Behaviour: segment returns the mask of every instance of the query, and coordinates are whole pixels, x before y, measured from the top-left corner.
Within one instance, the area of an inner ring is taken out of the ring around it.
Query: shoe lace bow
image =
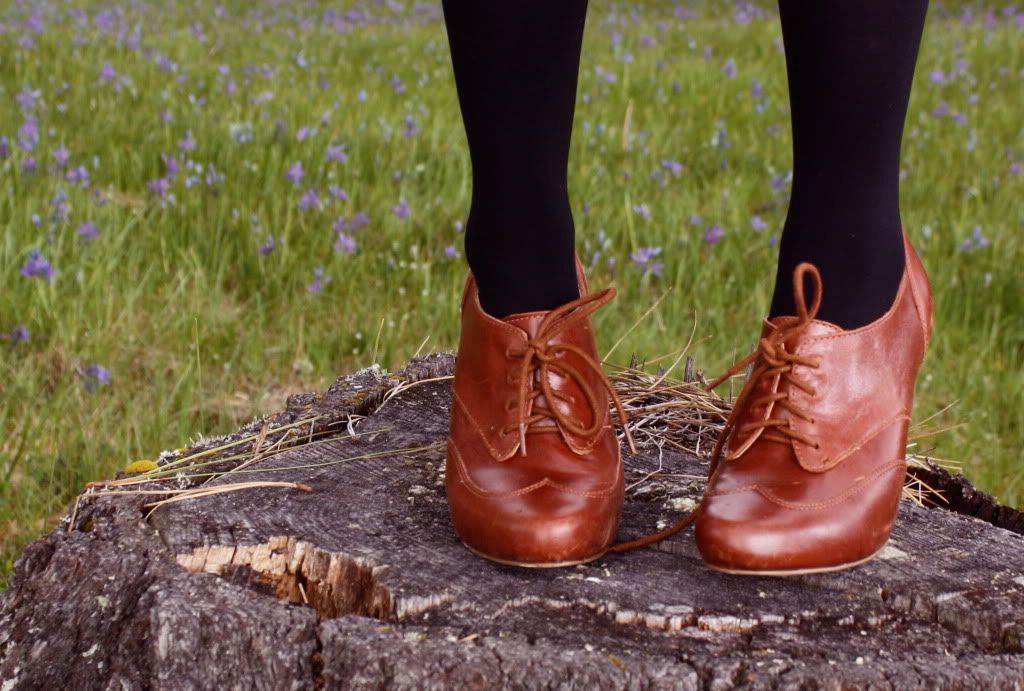
[[[741,445],[724,459],[738,458],[756,441],[761,438],[787,443],[799,442],[818,449],[820,444],[815,438],[794,428],[791,423],[794,416],[814,424],[815,420],[812,412],[796,404],[791,397],[792,388],[798,388],[813,397],[817,393],[812,385],[794,373],[794,367],[799,365],[816,369],[821,365],[818,358],[798,354],[787,350],[786,341],[805,332],[818,313],[822,297],[822,282],[820,273],[814,265],[805,262],[797,266],[794,272],[794,294],[798,315],[796,320],[774,328],[772,332],[761,339],[757,348],[707,386],[710,391],[753,365],[752,370],[717,441],[713,452],[710,473],[714,471],[730,438],[736,433],[747,436]],[[750,409],[764,406],[764,414],[758,419],[738,425],[737,421]],[[810,277],[814,288],[813,302],[808,306],[804,286],[806,277]],[[760,396],[754,394],[761,389],[760,381],[774,379],[770,391]],[[790,412],[790,417],[771,417],[775,405]]]
[[[569,362],[564,356],[572,352],[585,367],[595,373],[600,386],[606,390],[614,404],[620,420],[631,452],[636,453],[634,442],[627,425],[628,417],[615,389],[603,372],[599,361],[580,347],[572,343],[552,342],[556,337],[588,317],[615,297],[615,288],[608,288],[600,292],[578,298],[550,311],[540,323],[535,334],[521,346],[509,346],[504,354],[510,359],[520,359],[517,376],[510,381],[518,385],[515,406],[517,413],[517,424],[503,428],[505,433],[518,426],[520,454],[526,456],[526,433],[563,430],[590,441],[599,434],[603,423],[603,413],[607,408],[581,370]],[[571,405],[575,403],[575,397],[555,390],[552,385],[551,375],[557,375],[573,381],[585,398],[593,421],[587,426],[573,416],[559,409],[555,402],[559,400]],[[548,406],[536,405],[535,400],[543,394]],[[556,425],[537,425],[545,419],[555,420]],[[511,411],[511,401],[506,408]]]

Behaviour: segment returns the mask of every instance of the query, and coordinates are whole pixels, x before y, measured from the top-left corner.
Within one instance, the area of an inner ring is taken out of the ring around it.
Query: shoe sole
[[[603,557],[607,554],[607,549],[594,555],[575,560],[556,562],[527,562],[508,560],[492,556],[477,550],[463,542],[462,544],[471,552],[475,555],[489,561],[508,566],[536,569],[547,569],[562,568],[586,564],[597,560]]]
[[[776,570],[760,570],[732,569],[705,563],[708,568],[717,572],[733,575],[750,576],[783,577],[830,573],[851,569],[864,564],[878,557],[888,544],[888,542],[874,553],[863,559],[832,566],[806,568],[802,569]]]

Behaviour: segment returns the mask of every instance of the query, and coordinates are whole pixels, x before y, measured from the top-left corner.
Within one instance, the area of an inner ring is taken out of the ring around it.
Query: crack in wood
[[[176,556],[177,563],[191,573],[205,572],[219,576],[230,575],[236,583],[241,569],[251,574],[254,586],[269,586],[279,600],[311,606],[320,617],[327,619],[352,614],[387,620],[402,619],[418,615],[441,606],[451,600],[448,595],[412,596],[396,597],[380,580],[380,576],[388,570],[387,566],[374,565],[371,561],[343,553],[324,550],[309,542],[281,535],[256,545],[213,546],[206,545]]]

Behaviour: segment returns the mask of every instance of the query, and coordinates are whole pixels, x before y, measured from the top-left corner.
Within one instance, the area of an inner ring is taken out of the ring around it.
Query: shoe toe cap
[[[470,549],[492,560],[521,565],[554,565],[587,561],[603,555],[617,531],[621,496],[616,499],[616,492],[597,496],[577,494],[549,484],[544,485],[516,495],[490,499],[476,496],[470,501],[450,501],[453,522],[457,534]]]
[[[889,497],[892,489],[880,486],[868,502],[863,495],[855,501],[824,502],[820,505],[783,506],[755,490],[709,497],[695,526],[695,538],[702,557],[710,567],[720,570],[742,572],[793,572],[840,569],[868,559],[886,544],[895,516],[895,504]],[[881,516],[888,513],[888,521]]]

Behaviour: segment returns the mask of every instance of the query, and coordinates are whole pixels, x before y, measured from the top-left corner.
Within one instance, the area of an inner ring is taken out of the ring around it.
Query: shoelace
[[[754,367],[747,382],[736,401],[712,452],[708,476],[709,481],[722,460],[726,461],[739,457],[760,437],[790,444],[795,441],[819,448],[817,440],[791,427],[790,419],[770,418],[773,406],[778,405],[794,415],[811,423],[815,421],[811,413],[792,402],[787,391],[774,391],[748,403],[762,378],[778,376],[780,384],[784,381],[812,396],[816,394],[812,386],[793,374],[793,366],[800,365],[816,368],[821,364],[815,359],[787,352],[784,344],[788,339],[803,332],[817,315],[822,300],[822,281],[820,273],[814,265],[805,262],[798,265],[794,272],[793,285],[798,317],[792,324],[778,328],[760,341],[757,349],[735,364],[718,378],[708,384],[707,389],[713,390],[754,363]],[[661,541],[681,531],[694,522],[703,508],[706,498],[706,493],[697,508],[686,515],[675,524],[661,531],[627,542],[613,545],[608,552],[624,552]],[[737,427],[737,420],[749,406],[767,405],[763,418]],[[737,430],[750,435],[738,449],[723,459],[723,452],[729,440]],[[804,286],[805,279],[810,275],[814,288],[814,302],[808,307]]]
[[[611,397],[619,417],[631,452],[636,454],[635,444],[627,425],[628,417],[617,393],[596,359],[579,347],[568,343],[550,343],[553,338],[588,317],[615,297],[615,288],[608,288],[602,291],[579,298],[550,311],[541,322],[535,335],[521,347],[510,346],[505,353],[508,358],[522,358],[518,376],[513,382],[518,384],[517,403],[520,455],[526,455],[526,433],[558,431],[559,426],[566,431],[591,441],[600,433],[605,406],[579,369],[561,356],[570,352],[576,354],[586,366],[598,375],[598,381]],[[555,401],[576,402],[571,396],[563,395],[553,390],[550,381],[550,374],[556,374],[573,381],[585,397],[591,411],[592,421],[588,427],[557,408]],[[533,406],[534,400],[543,394],[550,407]],[[535,423],[545,419],[554,419],[557,425],[540,426]],[[539,383],[539,389],[534,388],[534,382]]]

